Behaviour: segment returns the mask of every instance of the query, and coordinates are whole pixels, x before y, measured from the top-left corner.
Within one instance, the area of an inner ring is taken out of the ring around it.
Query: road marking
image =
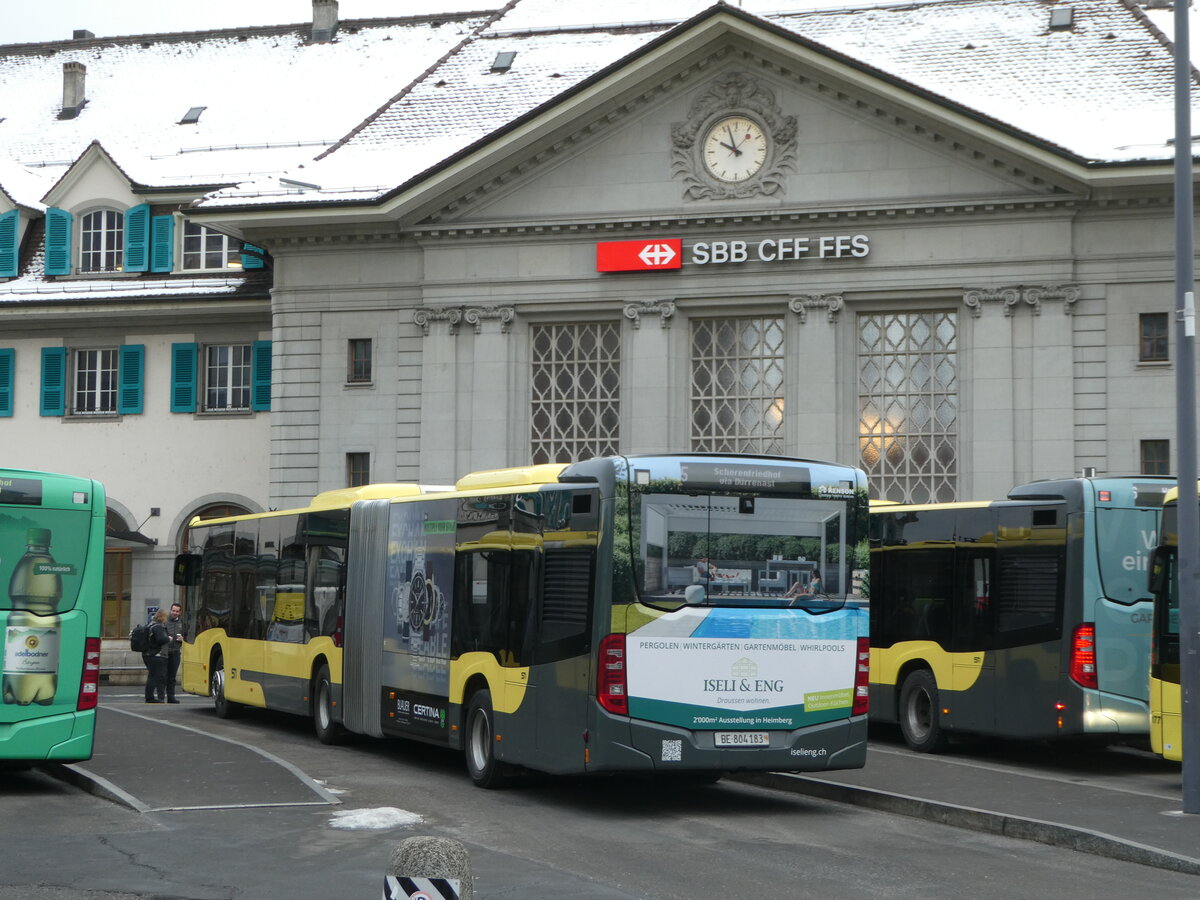
[[[244,806],[262,807],[268,806],[323,805],[342,805],[342,800],[290,762],[256,746],[188,726],[114,706],[105,703],[100,705],[103,709],[137,718],[160,725],[168,726],[247,749],[282,767],[291,773],[314,793],[321,798],[323,802],[292,802],[245,804]],[[210,807],[179,807],[175,809],[241,808],[241,805]]]

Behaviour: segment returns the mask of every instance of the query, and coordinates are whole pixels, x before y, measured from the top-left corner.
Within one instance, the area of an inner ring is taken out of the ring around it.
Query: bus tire
[[[218,653],[214,658],[210,667],[209,689],[214,705],[214,711],[219,718],[227,719],[235,717],[239,711],[239,704],[227,699],[224,691],[225,677],[223,657]]]
[[[506,767],[495,756],[495,723],[490,691],[483,688],[472,695],[468,705],[466,720],[465,754],[467,770],[474,784],[485,789],[495,789],[507,786],[510,780]]]
[[[342,726],[335,720],[332,685],[328,665],[322,665],[314,678],[312,688],[312,712],[316,736],[321,743],[331,745],[338,743],[344,734]]]
[[[918,669],[908,674],[902,684],[899,701],[899,723],[904,740],[911,749],[918,752],[936,753],[945,750],[948,742],[948,734],[939,722],[940,705],[936,680],[929,669]]]

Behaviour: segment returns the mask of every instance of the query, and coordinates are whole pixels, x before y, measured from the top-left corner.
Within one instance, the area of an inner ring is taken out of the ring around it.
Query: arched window
[[[121,271],[123,267],[124,227],[124,213],[110,209],[100,209],[84,215],[81,220],[80,231],[80,261],[79,272],[108,272]]]
[[[197,516],[206,519],[248,514],[250,510],[237,504],[223,503],[206,505],[195,511],[193,517]],[[180,552],[185,553],[189,551],[188,540],[189,532],[185,529],[180,538]]]

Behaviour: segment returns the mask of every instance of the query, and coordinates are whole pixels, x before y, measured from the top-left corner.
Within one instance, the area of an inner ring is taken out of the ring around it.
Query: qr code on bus
[[[662,740],[662,761],[666,762],[671,761],[681,761],[682,755],[682,740]]]

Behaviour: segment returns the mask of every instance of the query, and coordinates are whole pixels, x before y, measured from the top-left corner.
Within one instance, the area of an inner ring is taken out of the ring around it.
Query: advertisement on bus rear
[[[626,636],[629,708],[632,717],[695,730],[791,730],[848,717],[853,703],[857,638],[866,633],[866,611],[849,608],[814,617],[800,610],[756,610],[754,617],[732,608],[684,609],[662,616]]]

